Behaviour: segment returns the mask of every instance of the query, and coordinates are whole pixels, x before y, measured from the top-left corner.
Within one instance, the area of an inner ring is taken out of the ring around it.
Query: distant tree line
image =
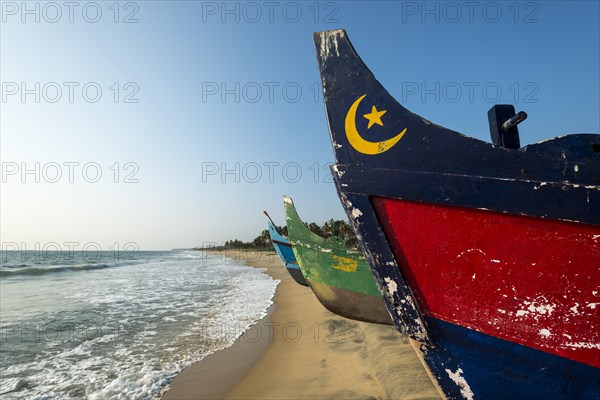
[[[335,220],[331,219],[324,222],[322,226],[313,222],[309,223],[304,223],[307,228],[314,233],[324,238],[336,236],[342,239],[348,247],[358,249],[358,241],[352,228],[349,223],[343,220]],[[236,239],[226,241],[224,245],[210,248],[219,250],[236,249],[269,250],[273,248],[268,229],[263,229],[261,234],[249,242],[244,242],[240,240]],[[287,237],[288,233],[287,226],[277,226],[279,233]],[[203,248],[196,248],[195,249],[200,250]]]

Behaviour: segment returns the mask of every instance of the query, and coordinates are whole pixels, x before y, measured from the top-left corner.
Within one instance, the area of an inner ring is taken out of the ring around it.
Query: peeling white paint
[[[352,207],[352,202],[348,200],[346,196],[344,195],[342,195],[342,201],[344,204],[346,208],[348,208]]]
[[[550,337],[552,335],[550,331],[548,329],[544,328],[539,331],[539,333],[540,335],[546,337]]]
[[[495,259],[491,259],[490,261],[496,263],[500,263],[500,260]]]
[[[570,342],[565,344],[566,347],[575,348],[596,349],[600,349],[600,343],[577,342]]]
[[[335,49],[335,53],[339,58],[338,39],[344,36],[343,30],[335,30],[337,31],[323,32],[320,33],[321,39],[321,45],[320,52],[321,58],[326,59],[331,55],[330,50],[333,46]]]
[[[390,295],[393,296],[394,293],[396,293],[398,287],[396,282],[390,278],[389,277],[385,277],[384,280],[385,281]]]
[[[518,317],[527,315],[531,313],[534,319],[538,320],[541,315],[546,315],[550,316],[556,308],[556,304],[542,303],[542,301],[547,302],[544,296],[539,296],[537,300],[531,301],[524,301],[523,304],[527,308],[516,311],[516,316]]]
[[[548,313],[550,316],[556,307],[556,305],[543,305],[535,306],[532,304],[527,308],[532,312],[536,312],[543,315],[544,314]]]
[[[498,312],[505,314],[506,314],[506,311],[502,309],[498,309]]]
[[[540,184],[538,185],[540,186],[536,186],[534,183],[534,190],[537,190],[542,187],[547,185],[547,182],[535,182]]]
[[[453,372],[449,369],[445,369],[446,372],[451,380],[455,382],[460,388],[460,392],[463,397],[468,400],[473,400],[474,395],[469,385],[465,379],[462,375],[463,371],[461,368],[458,368],[456,372]]]
[[[591,303],[586,306],[587,307],[588,307],[592,309],[596,309],[597,306],[600,305],[600,303]]]
[[[357,219],[358,218],[364,214],[358,209],[357,208],[353,208],[351,213],[353,218]]]
[[[570,310],[575,314],[579,314],[579,312],[578,308],[579,304],[577,303],[576,302],[575,306],[571,307]]]
[[[472,279],[475,279],[476,278],[476,274],[475,272],[472,276]]]

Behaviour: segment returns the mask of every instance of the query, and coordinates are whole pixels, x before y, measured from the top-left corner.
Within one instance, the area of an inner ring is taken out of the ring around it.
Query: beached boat
[[[360,252],[349,249],[341,239],[334,237],[326,239],[313,233],[307,228],[298,215],[292,200],[284,195],[284,205],[290,242],[303,274],[317,298],[325,308],[336,314],[355,320],[383,324],[392,324],[392,320],[383,302],[381,294],[376,285],[364,258]]]
[[[314,37],[330,132],[336,160],[332,170],[337,190],[398,329],[411,337],[418,354],[445,398],[488,399],[599,399],[600,390],[600,134],[574,134],[520,147],[517,125],[526,115],[514,112],[512,106],[493,106],[489,113],[493,145],[443,128],[403,108],[380,84],[355,51],[344,30],[316,33]]]
[[[284,266],[293,279],[299,284],[305,286],[309,286],[301,271],[288,239],[288,238],[280,234],[268,213],[265,211],[262,212],[268,217],[268,229],[270,237],[276,252],[281,260]]]

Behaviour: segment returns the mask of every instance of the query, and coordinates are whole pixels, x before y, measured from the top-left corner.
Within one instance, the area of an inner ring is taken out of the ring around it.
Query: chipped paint
[[[383,279],[386,283],[388,290],[389,294],[392,296],[397,292],[397,288],[398,288],[397,284],[395,281],[388,277],[387,277]]]
[[[575,306],[571,307],[570,309],[573,313],[577,315],[578,313],[579,315],[579,311],[578,308],[579,304],[577,303],[576,302]]]
[[[600,343],[577,342],[576,342],[570,342],[565,344],[566,347],[577,349],[579,348],[592,349],[600,349]]]
[[[346,196],[343,194],[342,193],[340,197],[344,206],[349,209],[351,206],[352,208],[352,202],[348,200],[347,196]],[[336,171],[337,173],[338,170],[336,165],[334,165],[334,171]]]
[[[523,301],[523,305],[527,308],[516,311],[516,317],[524,316],[532,313],[532,317],[537,320],[542,315],[546,315],[550,316],[556,308],[556,304],[542,303],[542,301],[546,302],[545,296],[539,296],[537,300],[531,301]]]
[[[338,38],[342,38],[346,33],[342,30],[335,30],[337,31],[320,32],[321,39],[320,54],[322,59],[329,58],[331,54],[330,49],[335,48],[335,53],[339,58]]]
[[[469,385],[466,380],[462,375],[463,371],[461,368],[458,368],[456,372],[453,372],[449,369],[445,369],[446,372],[451,380],[460,387],[460,392],[463,397],[468,400],[474,400],[474,395]]]
[[[597,306],[600,305],[600,303],[591,303],[585,306],[588,307],[592,309],[596,309]]]
[[[357,219],[358,218],[364,214],[358,209],[357,208],[353,208],[351,212],[353,218]]]
[[[546,337],[550,337],[552,335],[550,331],[548,329],[544,328],[539,331],[539,335]]]

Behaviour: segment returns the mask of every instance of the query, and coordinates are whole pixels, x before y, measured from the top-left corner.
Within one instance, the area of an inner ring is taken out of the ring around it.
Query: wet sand
[[[232,399],[312,399],[316,398],[440,399],[438,394],[408,341],[391,326],[378,325],[349,320],[331,313],[320,304],[309,288],[298,285],[287,273],[275,253],[252,253],[227,252],[226,255],[258,268],[266,268],[266,272],[275,279],[280,280],[269,315],[250,329],[230,348],[219,351],[182,371],[174,380],[169,391],[163,396],[164,400],[221,398]]]

